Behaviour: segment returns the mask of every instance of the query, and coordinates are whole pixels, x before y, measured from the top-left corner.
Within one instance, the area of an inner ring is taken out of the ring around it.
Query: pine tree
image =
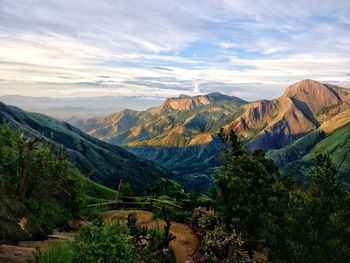
[[[272,161],[266,159],[263,151],[259,150],[251,154],[243,147],[236,134],[232,131],[226,135],[222,129],[220,136],[227,144],[225,151],[225,163],[220,170],[215,173],[215,177],[217,192],[215,194],[218,208],[221,212],[225,220],[227,226],[232,227],[243,234],[247,241],[249,252],[258,247],[261,242],[261,236],[264,215],[269,212],[269,200],[274,194],[274,190],[273,186],[280,175],[276,166]]]
[[[350,255],[350,197],[349,193],[336,176],[336,169],[329,156],[325,153],[321,152],[317,152],[315,166],[312,173],[312,184],[308,190],[296,189],[290,191],[288,197],[282,201],[288,204],[284,208],[282,216],[270,218],[270,224],[266,224],[266,237],[270,250],[269,259],[273,262],[348,262]]]

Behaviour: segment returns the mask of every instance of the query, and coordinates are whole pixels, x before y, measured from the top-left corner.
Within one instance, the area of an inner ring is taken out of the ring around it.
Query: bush
[[[113,262],[130,263],[134,262],[134,258],[132,255],[130,246],[128,243],[128,229],[124,226],[120,224],[115,224],[111,225],[107,224],[103,224],[101,227],[96,225],[90,225],[82,228],[79,233],[74,242],[74,261],[77,262],[91,263],[100,262]]]
[[[137,219],[135,215],[130,214],[127,223],[121,223],[111,224],[95,221],[92,225],[83,226],[79,231],[73,242],[55,245],[49,249],[43,252],[39,251],[36,253],[32,263],[56,263],[65,262],[69,263],[73,262],[90,263],[100,262],[119,263],[148,262],[171,263],[175,263],[175,258],[172,251],[164,248],[164,232],[159,226],[155,228],[151,229],[137,225]]]
[[[200,247],[202,258],[201,256],[200,262],[207,263],[211,263],[218,262],[222,263],[245,262],[250,262],[248,255],[242,249],[244,242],[240,235],[239,235],[233,230],[227,228],[213,209],[209,209],[201,207],[194,209],[191,221],[192,228],[200,241]]]

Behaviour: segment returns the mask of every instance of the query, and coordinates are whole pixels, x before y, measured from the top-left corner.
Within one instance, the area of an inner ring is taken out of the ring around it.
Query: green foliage
[[[162,177],[172,177],[171,173],[158,166],[148,161],[139,158],[119,147],[106,143],[88,135],[75,127],[65,122],[59,121],[41,114],[25,112],[15,107],[8,106],[0,102],[0,121],[4,120],[10,123],[15,123],[18,128],[27,133],[25,134],[32,138],[37,136],[37,134],[41,134],[47,138],[51,138],[52,142],[55,146],[60,145],[69,152],[69,160],[84,174],[92,174],[91,179],[98,183],[114,189],[117,187],[120,180],[131,183],[135,192],[141,193],[147,189],[153,182]]]
[[[131,247],[128,238],[129,230],[125,225],[117,224],[102,224],[102,226],[95,225],[91,225],[84,227],[80,230],[78,235],[75,239],[73,244],[74,248],[74,262],[94,263],[97,262],[110,262],[131,263],[135,262],[135,257],[133,256]]]
[[[278,150],[270,151],[267,155],[277,162],[282,172],[292,171],[295,174],[297,182],[306,186],[310,186],[311,180],[310,171],[313,166],[317,150],[321,149],[327,152],[331,157],[334,163],[338,173],[338,175],[342,182],[350,189],[350,177],[349,173],[350,167],[350,124],[347,125],[342,127],[330,134],[326,134],[317,130],[309,134],[304,136],[298,140],[283,148]]]
[[[54,227],[61,224],[78,213],[80,208],[81,186],[79,178],[76,175],[75,167],[68,161],[66,156],[62,149],[57,147],[55,148],[49,143],[44,141],[40,138],[28,139],[21,133],[12,129],[8,124],[2,124],[0,128],[0,144],[1,154],[0,171],[1,193],[7,197],[23,202],[36,219],[36,223],[46,232],[50,231]]]
[[[167,215],[171,221],[181,222],[186,223],[189,218],[191,217],[192,211],[195,207],[202,206],[208,206],[212,204],[212,200],[205,195],[187,190],[184,186],[175,181],[170,179],[166,179],[162,178],[159,182],[152,187],[151,192],[160,200],[165,202],[161,205],[165,207]],[[163,218],[163,213],[162,209],[158,208],[153,208],[154,216],[156,218]],[[166,201],[174,203],[182,207],[180,208],[174,207],[170,205],[166,206]]]
[[[82,183],[83,191],[87,198],[93,198],[101,200],[111,200],[115,199],[116,195],[116,191],[102,185],[96,183],[90,180],[87,177],[83,176],[81,178]],[[77,176],[78,176],[82,175],[81,174],[77,169]]]
[[[262,238],[261,233],[263,226],[263,215],[269,212],[268,208],[269,199],[276,194],[273,186],[280,176],[277,166],[270,160],[266,159],[263,151],[258,150],[251,155],[244,149],[233,130],[228,134],[224,134],[222,130],[220,136],[227,142],[228,146],[225,152],[225,163],[222,168],[215,173],[216,187],[214,194],[217,206],[223,217],[227,227],[231,226],[244,235],[248,243],[248,247],[250,251],[256,247]]]
[[[229,147],[226,153],[226,162],[221,170],[215,175],[217,190],[214,195],[219,210],[228,227],[231,223],[233,228],[244,234],[248,244],[248,248],[251,253],[253,249],[269,248],[269,261],[277,262],[346,262],[350,255],[350,197],[349,193],[336,176],[336,169],[328,154],[321,152],[316,152],[315,168],[312,173],[312,183],[308,190],[297,187],[290,174],[285,176],[280,175],[276,166],[271,160],[266,159],[262,151],[256,151],[250,155],[240,144],[236,135],[232,134],[222,136],[228,143]]]
[[[0,194],[0,198],[5,197],[6,195],[15,193],[18,188],[18,180],[15,179],[18,173],[18,168],[19,152],[18,150],[21,136],[21,132],[12,130],[8,124],[5,123],[0,126],[0,179],[0,185],[1,189]]]
[[[336,170],[329,156],[319,151],[316,156],[316,163],[313,171],[312,184],[308,190],[299,190],[291,191],[287,197],[281,200],[285,207],[282,215],[270,221],[266,226],[266,237],[270,250],[270,260],[276,262],[283,262],[287,259],[291,262],[346,262],[350,256],[350,225],[349,221],[350,215],[350,194],[336,177]]]
[[[188,191],[186,191],[182,185],[175,181],[170,179],[162,178],[152,187],[151,192],[153,193],[157,196],[167,196],[173,199],[174,200],[178,200],[187,199],[189,195]]]
[[[124,197],[129,197],[134,195],[132,188],[130,184],[130,183],[127,182],[127,183],[122,184],[120,195]]]
[[[39,250],[34,253],[34,258],[29,261],[29,263],[72,263],[74,262],[73,257],[74,250],[71,242],[59,242],[55,244],[54,244],[47,249],[43,251]]]
[[[135,215],[130,215],[127,225],[121,222],[114,224],[110,224],[94,221],[93,224],[82,227],[72,242],[58,243],[44,251],[39,251],[34,254],[34,258],[31,263],[58,263],[62,262],[69,263],[73,262],[90,263],[100,262],[121,263],[132,263],[136,262],[141,263],[151,262],[168,263],[175,263],[175,258],[173,253],[169,250],[164,248],[164,232],[158,227],[151,229],[145,227],[141,227],[136,224],[137,219]]]

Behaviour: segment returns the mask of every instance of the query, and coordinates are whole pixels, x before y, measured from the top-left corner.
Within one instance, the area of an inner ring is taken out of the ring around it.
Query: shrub
[[[37,250],[34,254],[34,255],[33,259],[28,262],[30,263],[73,263],[73,253],[74,253],[73,249],[74,249],[71,242],[58,242],[47,249],[47,250],[43,251]]]
[[[86,226],[81,229],[73,244],[74,248],[74,262],[94,263],[99,262],[107,262],[132,263],[136,261],[132,253],[129,236],[129,230],[125,225],[119,224],[102,224],[102,226],[92,225]]]
[[[211,263],[218,262],[222,263],[245,262],[251,262],[246,252],[241,249],[244,244],[243,239],[233,230],[227,228],[213,209],[209,209],[200,207],[195,209],[194,209],[191,221],[192,228],[200,241],[200,248],[202,257],[200,258],[200,262],[207,263]]]

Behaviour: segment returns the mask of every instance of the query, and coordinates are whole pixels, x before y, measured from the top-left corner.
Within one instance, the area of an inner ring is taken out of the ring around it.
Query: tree
[[[0,197],[18,201],[24,204],[35,217],[37,222],[45,231],[49,231],[54,227],[62,223],[79,212],[80,207],[81,189],[81,184],[80,179],[82,176],[78,169],[71,164],[62,148],[49,142],[44,140],[42,136],[31,138],[26,137],[22,132],[13,129],[6,122],[0,126]]]
[[[256,249],[261,241],[264,215],[269,212],[269,201],[271,197],[275,195],[274,185],[280,176],[277,166],[271,161],[266,158],[263,150],[258,150],[251,154],[243,147],[236,134],[232,131],[226,134],[221,129],[220,136],[227,146],[224,152],[224,165],[214,174],[216,185],[215,199],[219,210],[223,216],[227,225],[242,233],[247,241],[248,249],[252,254],[253,249]]]
[[[310,187],[310,200],[307,211],[311,214],[309,219],[311,232],[308,239],[310,251],[318,262],[344,262],[350,259],[350,194],[336,176],[336,169],[329,155],[323,152],[316,152],[316,163],[312,178],[312,183]]]
[[[283,200],[288,204],[284,209],[283,216],[276,218],[270,218],[270,223],[266,229],[269,248],[270,248],[269,259],[274,262],[309,262],[347,262],[350,257],[350,194],[336,177],[336,170],[332,161],[327,153],[317,152],[315,166],[312,173],[312,183],[309,189],[305,190],[299,189],[289,192],[288,198]]]

